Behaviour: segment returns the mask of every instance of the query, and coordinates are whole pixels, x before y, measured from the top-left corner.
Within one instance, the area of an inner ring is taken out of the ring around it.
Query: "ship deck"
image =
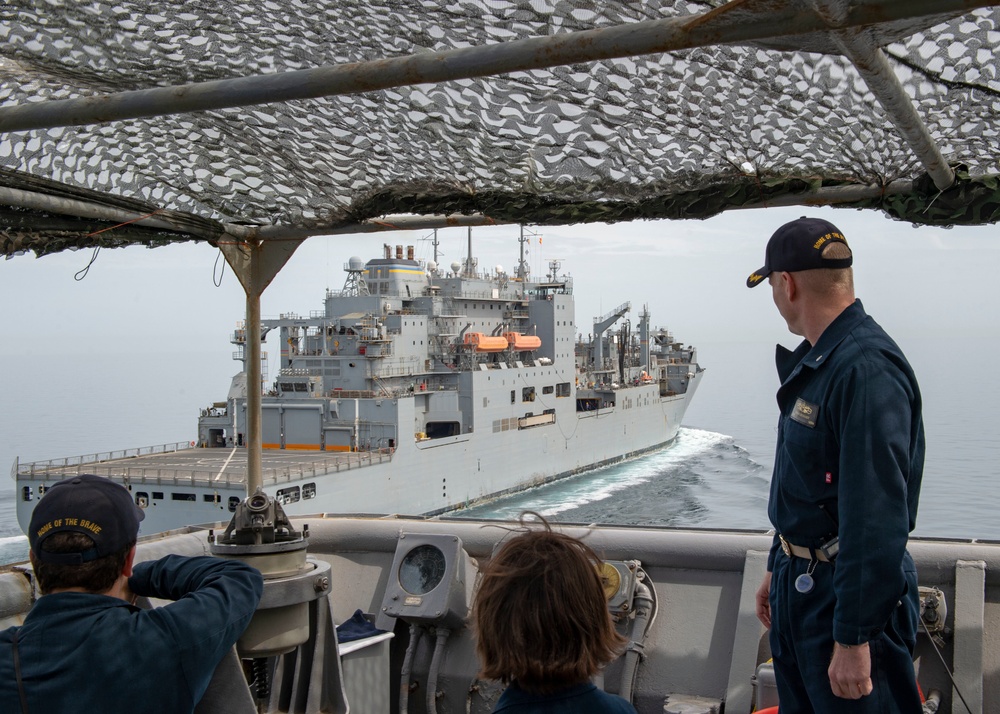
[[[186,484],[225,487],[242,487],[246,483],[247,463],[247,449],[231,448],[187,448],[149,453],[126,453],[79,457],[18,465],[17,479],[55,481],[77,474],[87,473],[129,480],[133,483]],[[299,478],[347,470],[391,460],[391,451],[358,452],[269,450],[262,451],[262,472],[264,485],[278,484]]]

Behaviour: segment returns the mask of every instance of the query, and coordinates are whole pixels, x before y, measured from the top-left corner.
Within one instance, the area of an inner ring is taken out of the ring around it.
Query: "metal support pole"
[[[248,290],[246,294],[247,363],[247,410],[248,448],[247,495],[253,494],[258,486],[263,487],[262,468],[262,389],[261,366],[261,326],[260,293]],[[260,261],[251,261],[253,271]]]
[[[955,174],[939,150],[917,111],[881,49],[873,44],[870,38],[863,33],[838,31],[831,34],[844,55],[852,62],[870,90],[874,94],[901,136],[905,139],[932,179],[938,189],[944,191],[955,182]],[[836,26],[849,13],[846,0],[812,0],[812,4],[817,13],[831,26]]]
[[[834,26],[792,2],[768,14],[743,12],[744,2],[733,2],[702,14],[632,23],[619,26],[439,52],[421,52],[412,56],[271,74],[52,101],[26,103],[0,108],[0,132],[102,123],[136,118],[273,103],[488,76],[622,57],[662,53],[708,45],[748,43],[772,38],[830,31],[931,15],[959,14],[993,4],[996,0],[886,0],[855,3]]]
[[[247,385],[247,441],[248,458],[247,495],[253,494],[257,487],[263,485],[262,470],[262,412],[260,296],[302,241],[285,241],[266,243],[241,242],[235,240],[220,242],[219,247],[245,290],[246,296],[246,333],[247,355],[246,363]]]

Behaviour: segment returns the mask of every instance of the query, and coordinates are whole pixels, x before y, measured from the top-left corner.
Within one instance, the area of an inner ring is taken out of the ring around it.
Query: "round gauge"
[[[603,562],[598,565],[598,573],[600,577],[606,599],[610,600],[619,590],[621,583],[621,576],[617,569],[611,563]]]
[[[408,593],[414,595],[423,595],[434,589],[443,580],[446,569],[446,559],[441,550],[434,546],[426,544],[417,547],[407,553],[400,564],[398,575],[400,585]]]

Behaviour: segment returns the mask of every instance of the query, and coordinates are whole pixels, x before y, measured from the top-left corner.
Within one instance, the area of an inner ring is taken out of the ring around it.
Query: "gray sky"
[[[998,269],[1000,250],[996,227],[942,229],[911,226],[890,220],[875,212],[795,208],[732,212],[709,220],[553,227],[541,229],[542,243],[532,242],[529,260],[534,275],[546,272],[549,259],[561,259],[562,271],[574,276],[578,326],[587,333],[594,317],[630,299],[635,322],[638,307],[649,304],[654,324],[671,328],[679,340],[691,343],[746,340],[794,343],[773,307],[767,289],[747,290],[745,276],[762,264],[765,241],[778,225],[801,214],[820,215],[838,224],[855,250],[856,290],[868,309],[894,336],[937,338],[1000,335]],[[205,246],[172,246],[153,250],[134,248],[102,251],[85,279],[77,283],[72,276],[89,262],[91,250],[44,257],[21,256],[0,264],[0,296],[6,327],[0,354],[29,358],[61,348],[77,354],[142,354],[150,351],[214,353],[227,361],[232,349],[227,338],[243,315],[244,297],[238,282],[227,265],[219,289],[212,284],[217,252]],[[417,257],[431,258],[429,232],[399,232],[376,235],[312,238],[302,245],[262,298],[262,315],[322,310],[325,288],[341,289],[344,279],[343,266],[352,254],[367,259],[381,256],[383,243],[416,245]],[[473,229],[473,245],[481,269],[502,265],[511,272],[517,262],[517,226]],[[440,230],[444,265],[464,258],[466,229]]]

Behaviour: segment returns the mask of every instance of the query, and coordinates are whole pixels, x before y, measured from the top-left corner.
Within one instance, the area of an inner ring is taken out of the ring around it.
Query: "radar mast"
[[[362,258],[353,255],[344,267],[344,269],[347,274],[342,292],[344,296],[365,296],[370,294],[364,275],[366,271],[366,267]]]

